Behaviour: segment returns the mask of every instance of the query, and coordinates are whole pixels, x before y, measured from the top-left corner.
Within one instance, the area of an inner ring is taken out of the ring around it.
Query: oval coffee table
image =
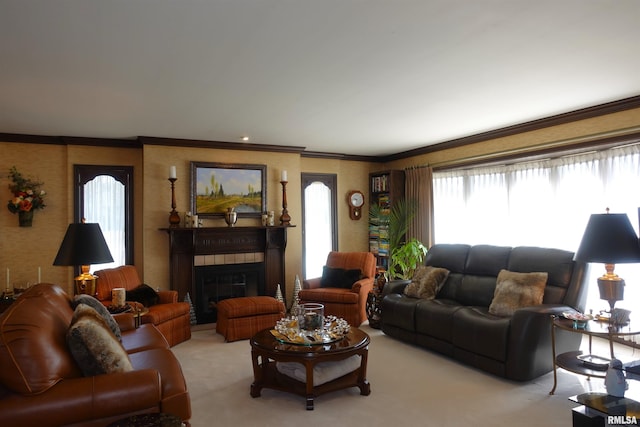
[[[263,388],[268,388],[300,395],[306,398],[307,410],[314,410],[314,398],[322,394],[352,387],[359,387],[361,395],[370,395],[370,385],[366,378],[366,373],[368,350],[370,339],[368,335],[360,329],[352,327],[349,333],[340,340],[328,344],[308,345],[300,345],[281,342],[272,335],[270,329],[262,330],[250,339],[254,377],[254,381],[251,386],[250,396],[259,397]],[[319,363],[326,362],[338,363],[355,355],[361,355],[360,366],[353,371],[333,380],[314,387],[313,375],[315,366]],[[301,382],[279,372],[276,368],[276,362],[296,362],[302,364],[306,371],[306,382]]]

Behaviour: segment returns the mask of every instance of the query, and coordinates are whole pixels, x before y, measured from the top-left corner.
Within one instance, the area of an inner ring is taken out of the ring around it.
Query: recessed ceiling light
[[[249,137],[247,136],[242,136],[241,139],[243,141],[249,141]]]

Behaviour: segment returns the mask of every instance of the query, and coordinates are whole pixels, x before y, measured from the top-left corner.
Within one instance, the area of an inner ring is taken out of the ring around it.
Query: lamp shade
[[[593,214],[590,218],[578,250],[575,256],[575,260],[587,262],[595,262],[607,264],[632,263],[640,262],[640,247],[638,238],[626,214],[608,214]]]
[[[105,240],[99,224],[95,223],[74,223],[69,225],[63,240],[53,264],[57,266],[75,266],[113,262],[112,256]]]

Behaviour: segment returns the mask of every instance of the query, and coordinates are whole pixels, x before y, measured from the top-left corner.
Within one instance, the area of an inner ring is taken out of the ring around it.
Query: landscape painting
[[[232,207],[238,213],[238,217],[259,217],[266,209],[266,165],[236,164],[231,164],[203,162],[191,162],[192,183],[191,196],[192,212],[198,216],[207,217],[223,217],[228,208]]]

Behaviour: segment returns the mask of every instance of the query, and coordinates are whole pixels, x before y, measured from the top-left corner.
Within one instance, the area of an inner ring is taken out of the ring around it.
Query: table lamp
[[[84,294],[95,295],[95,281],[97,277],[89,272],[90,264],[99,264],[113,262],[112,256],[105,240],[99,224],[95,223],[73,223],[69,225],[64,238],[54,261],[52,265],[59,266],[81,266],[81,274],[74,279],[77,294]]]
[[[575,256],[576,260],[587,262],[597,262],[605,264],[606,273],[597,280],[601,299],[608,301],[612,314],[616,302],[623,300],[625,281],[614,273],[615,263],[631,263],[640,262],[640,246],[638,238],[626,214],[611,214],[607,208],[607,213],[591,215],[578,250]]]

